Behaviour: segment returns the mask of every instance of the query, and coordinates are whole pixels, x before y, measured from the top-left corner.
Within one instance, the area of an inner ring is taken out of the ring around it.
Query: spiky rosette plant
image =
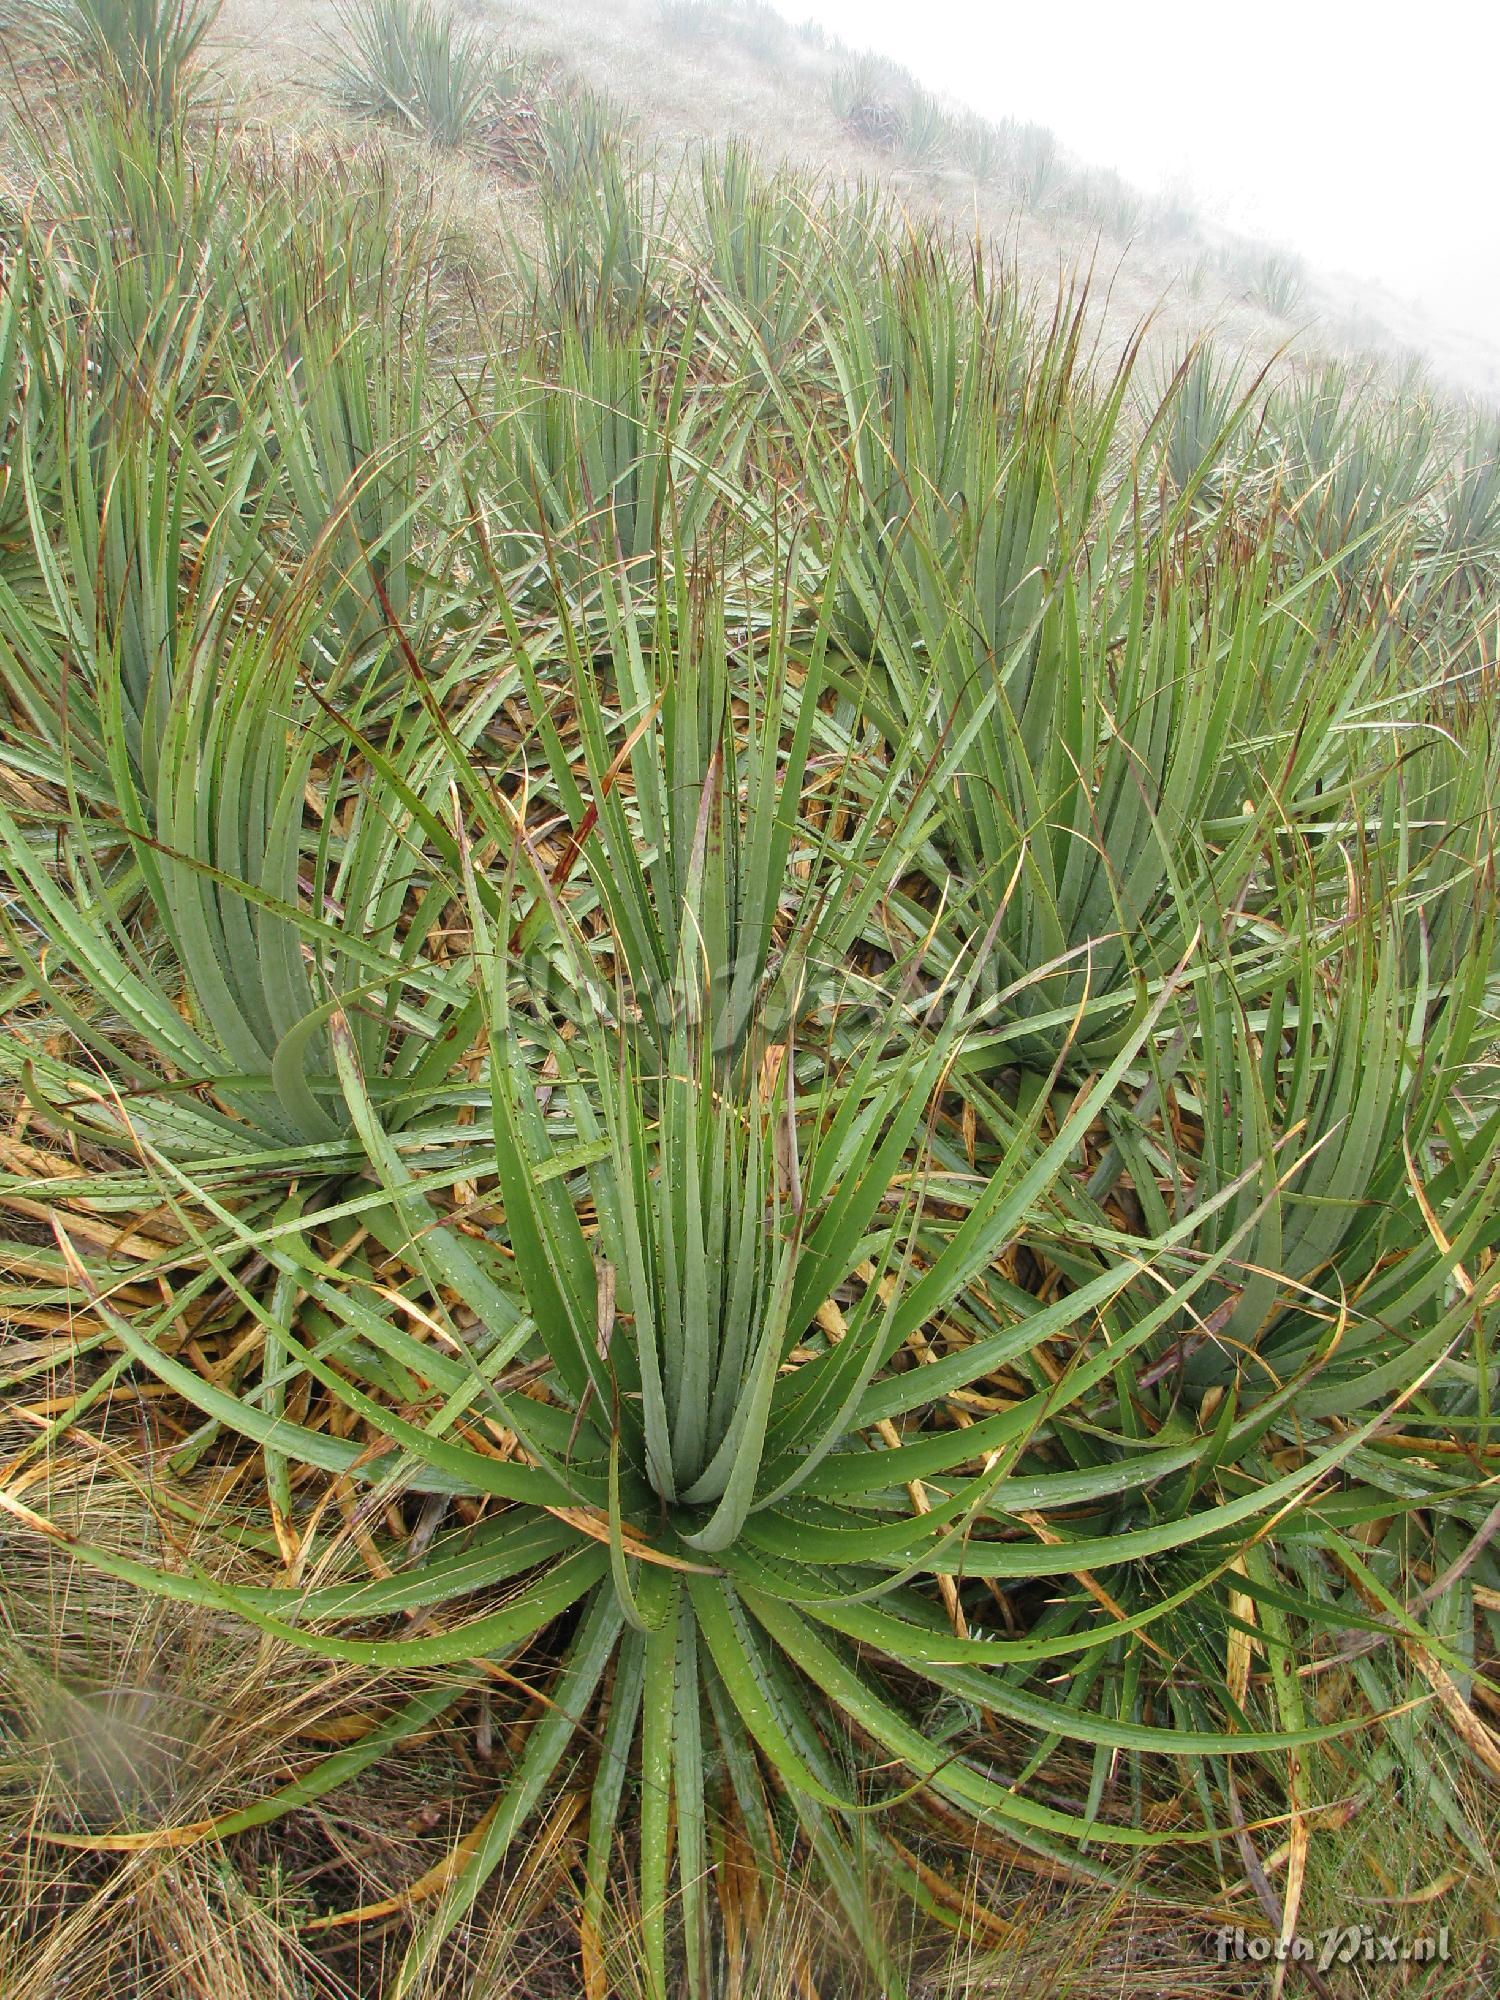
[[[514,936],[539,950],[538,984],[570,987],[586,1008],[602,982],[622,981],[629,998],[618,1024],[661,1062],[685,999],[702,985],[705,1031],[718,1060],[735,1058],[755,1022],[776,1019],[787,1034],[815,1016],[841,1025],[880,1012],[910,966],[874,978],[851,961],[856,946],[885,955],[892,940],[882,907],[891,881],[923,843],[932,814],[913,778],[920,747],[894,757],[873,790],[858,776],[857,730],[838,731],[823,710],[835,684],[831,663],[832,593],[817,626],[799,630],[790,596],[793,554],[764,614],[709,573],[661,579],[649,599],[631,591],[627,570],[603,573],[585,611],[558,608],[564,673],[518,645],[517,663],[535,715],[542,753],[572,834],[552,874],[570,883],[570,910],[591,927],[589,958],[559,949],[549,895],[535,895]],[[512,827],[504,810],[485,814],[486,832],[508,847]],[[553,718],[577,717],[577,749]]]
[[[227,328],[244,310],[237,283],[256,234],[232,187],[227,136],[214,127],[201,135],[185,111],[158,124],[136,106],[106,100],[67,108],[53,128],[24,135],[40,185],[40,210],[57,220],[46,230],[31,222],[22,230],[17,266],[27,300],[26,331],[39,387],[51,398],[88,387],[90,430],[100,430],[121,412],[148,410],[162,420],[176,414],[203,388]]]
[[[305,1210],[322,1210],[347,1184],[361,1157],[333,1063],[331,1024],[336,1012],[390,1131],[457,1112],[450,1084],[483,1019],[462,955],[435,964],[428,939],[447,901],[458,852],[443,816],[453,746],[480,733],[513,686],[501,679],[470,702],[438,678],[432,700],[448,709],[439,729],[419,702],[374,745],[358,733],[363,710],[356,688],[347,714],[299,689],[296,671],[318,617],[316,602],[288,626],[255,606],[239,630],[222,618],[210,626],[146,721],[144,758],[119,677],[100,702],[112,813],[73,790],[71,814],[38,836],[0,807],[13,899],[0,921],[21,977],[64,1029],[60,1042],[25,1033],[8,1041],[0,1064],[9,1085],[114,1165],[107,1203],[127,1207],[167,1171],[187,1171],[234,1211],[218,1254],[254,1262],[253,1230],[268,1230],[287,1246],[299,1241]],[[288,1365],[274,1326],[297,1293],[289,1278],[274,1290],[255,1405],[274,1420],[300,1371]],[[292,1514],[287,1454],[269,1441],[265,1452],[268,1497],[279,1534]],[[214,1314],[200,1277],[179,1298],[184,1312]],[[221,1422],[209,1411],[207,1428],[185,1446],[179,1464],[192,1462]],[[378,1240],[391,1232],[380,1202],[362,1224]],[[171,1267],[180,1261],[169,1242],[155,1252]],[[309,796],[324,808],[306,823]]]
[[[403,1992],[581,1758],[589,1793],[583,1936],[598,1937],[607,1903],[640,1909],[647,1990],[665,1995],[677,1926],[690,1989],[705,1992],[713,1912],[706,1881],[726,1823],[766,1877],[803,1850],[858,1923],[866,1866],[917,1901],[940,1906],[915,1850],[923,1800],[1065,1866],[1098,1867],[1082,1850],[1147,1847],[1166,1835],[995,1769],[978,1718],[1109,1757],[1279,1755],[1343,1726],[1258,1719],[1163,1693],[1172,1721],[1119,1694],[1118,1662],[1138,1690],[1156,1621],[1220,1596],[1245,1540],[1314,1491],[1376,1425],[1284,1434],[1290,1388],[1244,1415],[1232,1401],[1212,1434],[1140,1427],[1124,1386],[1238,1250],[1243,1224],[1200,1249],[1201,1216],[1134,1238],[1079,1206],[1069,1166],[1150,1041],[1170,992],[1054,1123],[1046,1088],[1017,1103],[978,1094],[972,1122],[951,1099],[990,938],[929,986],[903,978],[865,1029],[820,1036],[782,1006],[725,1037],[713,990],[738,876],[727,864],[790,815],[779,766],[816,704],[773,711],[778,756],[725,783],[719,668],[695,641],[683,688],[652,723],[638,810],[651,826],[653,765],[687,793],[672,809],[697,829],[685,856],[634,886],[602,835],[599,862],[621,874],[617,922],[676,913],[672,1008],[651,991],[652,959],[620,937],[607,981],[564,896],[571,871],[517,894],[527,843],[514,828],[499,894],[466,833],[455,843],[488,1037],[489,1143],[456,1170],[493,1188],[493,1228],[460,1227],[447,1196],[456,1168],[393,1121],[350,1012],[325,1015],[339,1088],[379,1200],[359,1203],[403,1279],[354,1258],[338,1217],[303,1216],[296,1234],[255,1228],[156,1148],[167,1206],[263,1339],[268,1378],[248,1390],[202,1376],[171,1352],[171,1313],[124,1318],[76,1256],[75,1279],[135,1364],[288,1467],[286,1535],[317,1589],[251,1591],[81,1553],[157,1590],[219,1605],[330,1658],[449,1669],[536,1645],[550,1663],[547,1695],[407,1957]],[[406,1563],[398,1531],[374,1581],[341,1580],[338,1542],[319,1555],[317,1480],[357,1481],[389,1520],[407,1496],[488,1516]],[[1108,1564],[1131,1571],[1134,1605],[1088,1592],[1030,1632],[991,1635],[1009,1590]],[[549,996],[513,949],[540,908],[575,975]],[[639,1861],[629,1890],[617,1855],[628,1793],[639,1800]],[[294,1373],[321,1405],[304,1416],[270,1392]],[[1021,1242],[1058,1275],[1036,1290],[1018,1281]],[[276,1277],[269,1301],[239,1268],[251,1245]],[[976,1719],[929,1741],[928,1719],[940,1702]],[[870,1934],[877,1975],[895,1993],[901,1976]],[[1077,1675],[1065,1699],[1031,1676]],[[885,887],[878,847],[853,850]],[[399,1613],[422,1614],[421,1633],[391,1632]],[[651,1033],[629,1030],[649,1000]]]
[[[1244,439],[1260,377],[1243,386],[1244,360],[1220,356],[1209,341],[1199,341],[1190,346],[1173,367],[1163,369],[1153,382],[1151,427],[1158,441],[1162,469],[1173,491],[1191,503],[1198,498],[1212,508],[1222,503],[1236,473],[1235,458],[1245,459]]]
[[[1342,1434],[1247,1488],[1181,1488],[1183,1505],[1141,1513],[1144,1496],[1198,1459],[1199,1441],[1134,1435],[1112,1383],[1202,1281],[1163,1244],[1119,1243],[1088,1282],[1049,1303],[983,1276],[1029,1217],[1059,1200],[1061,1170],[1125,1068],[1117,1061],[1045,1143],[1034,1114],[1011,1121],[991,1171],[959,1184],[927,1143],[970,995],[892,1065],[883,1059],[894,1018],[835,1065],[755,1034],[726,1071],[688,1005],[658,1074],[642,1075],[607,1022],[561,1023],[511,991],[507,954],[475,904],[476,940],[490,977],[492,1155],[509,1254],[457,1231],[384,1127],[344,1016],[330,1024],[351,1118],[406,1238],[407,1284],[349,1283],[323,1251],[254,1238],[309,1301],[304,1333],[274,1318],[210,1244],[209,1261],[287,1357],[359,1424],[365,1442],[308,1426],[206,1382],[78,1275],[133,1358],[219,1423],[374,1491],[486,1500],[481,1528],[444,1537],[414,1569],[297,1592],[234,1589],[84,1549],[85,1558],[170,1595],[219,1604],[331,1658],[430,1667],[511,1654],[556,1625],[558,1659],[541,1709],[395,1986],[403,1992],[579,1757],[590,1772],[584,1934],[618,1892],[615,1846],[628,1784],[640,1797],[639,1902],[648,1990],[666,1994],[673,1865],[689,1988],[706,1992],[709,1851],[727,1817],[767,1875],[800,1843],[856,1917],[861,1853],[904,1892],[932,1901],[900,1817],[921,1796],[1055,1858],[1085,1843],[1140,1847],[1162,1836],[997,1777],[979,1739],[929,1743],[923,1718],[942,1697],[1056,1740],[1172,1757],[1281,1751],[1320,1738],[1326,1728],[1170,1727],[1084,1707],[1029,1684],[1030,1669],[1090,1663],[1184,1601],[1180,1590],[1125,1618],[1107,1603],[1063,1632],[997,1639],[981,1629],[993,1588],[1208,1545],[1186,1595],[1222,1571],[1252,1523],[1289,1504],[1358,1445],[1364,1431]],[[1026,1363],[1101,1315],[1056,1376]],[[381,1636],[385,1619],[404,1610],[436,1620],[419,1636]],[[1254,1444],[1259,1419],[1229,1423],[1224,1448]],[[879,1975],[897,1992],[901,1976],[869,1938]],[[1118,1314],[1148,1270],[1151,1297]],[[1049,1442],[1096,1440],[1082,1460]],[[986,1415],[957,1423],[973,1392]]]
[[[332,90],[350,109],[365,115],[390,117],[439,146],[459,146],[477,133],[503,93],[505,73],[494,49],[478,31],[461,27],[447,7],[432,0],[358,0],[342,9],[337,39],[330,36],[328,66]]]
[[[466,487],[481,549],[476,558],[511,596],[577,598],[598,589],[601,573],[622,565],[632,587],[649,601],[662,555],[670,549],[685,559],[710,518],[716,498],[740,463],[749,420],[728,398],[713,405],[692,380],[689,347],[678,349],[639,323],[625,332],[563,333],[555,357],[536,352],[520,370],[496,357],[493,412],[467,453]]]
[[[122,1127],[177,1158],[287,1148],[286,1180],[296,1177],[298,1149],[328,1147],[350,1128],[331,1062],[328,1025],[335,1004],[344,1007],[369,1074],[384,1073],[388,1047],[398,1048],[389,1088],[445,1073],[454,1052],[445,1035],[447,1004],[418,962],[427,934],[421,897],[437,892],[440,869],[419,859],[424,841],[442,829],[426,799],[447,768],[420,711],[386,744],[374,784],[349,772],[349,738],[295,688],[307,630],[253,618],[239,633],[221,620],[206,633],[148,719],[146,755],[124,677],[116,677],[101,699],[104,744],[119,823],[104,841],[96,815],[82,805],[43,842],[3,815],[15,901],[4,928],[25,975],[78,1040],[135,1099]],[[320,781],[333,805],[314,830],[303,828],[306,793]],[[478,1025],[460,980],[447,994]],[[110,852],[123,835],[134,866],[122,868]],[[79,1072],[80,1102],[101,1098]]]
[[[849,545],[842,568],[846,642],[860,657],[877,659],[894,678],[923,654],[948,675],[983,683],[999,677],[1022,699],[1035,666],[1038,624],[1061,579],[1082,562],[1090,534],[1101,551],[1110,545],[1111,525],[1095,518],[1134,355],[1129,351],[1109,382],[1092,384],[1084,358],[1081,300],[1060,295],[1048,324],[1037,324],[1015,283],[996,282],[980,267],[967,279],[928,244],[908,243],[884,260],[876,283],[851,270],[845,295],[824,313],[824,333],[837,395],[832,412],[793,412],[793,424],[820,519],[844,527]],[[925,661],[895,694],[898,719],[932,682]]]
[[[700,180],[700,211],[693,219],[702,234],[703,260],[712,274],[715,289],[705,307],[708,323],[720,332],[724,353],[740,371],[753,355],[768,382],[785,379],[800,346],[809,338],[816,299],[830,268],[823,220],[791,187],[762,173],[746,149],[732,144],[704,159]]]
[[[542,181],[542,253],[532,267],[532,278],[544,322],[566,328],[627,330],[639,324],[654,293],[652,265],[658,248],[646,220],[647,195],[638,171],[610,153],[595,177],[582,178],[582,163],[565,163],[569,171]]]
[[[27,45],[50,54],[60,53],[104,89],[143,109],[154,123],[171,119],[191,87],[194,64],[221,10],[222,0],[4,0],[0,7],[0,27],[18,34]]]
[[[155,785],[160,737],[174,687],[193,656],[212,643],[226,601],[253,590],[266,571],[253,506],[246,504],[251,468],[242,444],[205,454],[177,454],[171,432],[133,424],[91,435],[84,411],[70,394],[62,400],[53,437],[64,449],[49,464],[51,491],[30,474],[31,588],[0,587],[0,654],[11,699],[26,720],[10,751],[18,763],[103,807],[117,783],[110,771],[112,746],[148,797]]]
[[[1196,1302],[1190,1319],[1162,1346],[1168,1368],[1193,1398],[1237,1382],[1244,1397],[1264,1394],[1312,1370],[1320,1379],[1299,1398],[1300,1408],[1353,1410],[1386,1394],[1460,1335],[1468,1310],[1454,1271],[1487,1251],[1494,1234],[1491,1161],[1443,1143],[1438,1128],[1484,1029],[1484,994],[1493,950],[1494,910],[1489,887],[1470,875],[1461,888],[1429,887],[1433,907],[1449,893],[1479,899],[1478,927],[1454,962],[1441,964],[1420,947],[1408,963],[1398,920],[1369,906],[1343,910],[1326,937],[1316,910],[1293,896],[1285,963],[1263,993],[1243,971],[1236,981],[1220,972],[1201,986],[1190,1050],[1165,1085],[1179,1114],[1167,1124],[1184,1142],[1166,1147],[1163,1197],[1184,1211],[1205,1205],[1204,1247],[1240,1236],[1233,1262]],[[1149,1189],[1133,1133],[1134,1183]],[[1211,1109],[1227,1100],[1239,1109],[1232,1125]]]
[[[1215,930],[1223,912],[1265,899],[1260,874],[1277,826],[1319,814],[1322,788],[1347,776],[1349,727],[1372,714],[1385,683],[1377,650],[1363,636],[1322,644],[1316,633],[1331,587],[1304,582],[1278,594],[1270,550],[1177,577],[1152,563],[1140,526],[1112,558],[1129,583],[1118,593],[1069,584],[1018,639],[1009,676],[999,683],[971,665],[972,610],[966,593],[930,599],[907,642],[890,626],[885,644],[903,734],[926,745],[940,830],[920,861],[929,881],[904,914],[911,934],[919,936],[939,895],[951,902],[957,937],[989,927],[994,941],[984,980],[994,1039],[971,1048],[968,1058],[1048,1067],[1060,1055],[1087,1064],[1113,1054],[1199,930]]]
[[[1312,560],[1329,563],[1346,591],[1404,588],[1421,503],[1431,490],[1436,474],[1433,413],[1418,403],[1380,398],[1371,383],[1357,383],[1343,366],[1329,364],[1283,390],[1271,405],[1270,421],[1280,435],[1283,456],[1284,501],[1297,538]]]
[[[103,708],[116,699],[128,762],[147,797],[155,786],[154,742],[181,664],[206,646],[228,610],[257,598],[280,604],[305,635],[307,663],[330,673],[347,660],[378,676],[396,648],[387,614],[422,645],[445,627],[452,600],[416,556],[437,546],[443,499],[431,467],[420,355],[427,325],[411,300],[423,232],[386,229],[388,210],[377,201],[355,227],[346,187],[247,183],[222,134],[196,140],[185,118],[154,134],[131,112],[73,113],[47,166],[49,192],[68,210],[62,226],[24,230],[10,281],[13,373],[24,381],[10,498],[17,511],[10,560],[0,583],[0,659],[17,724],[8,728],[8,755],[24,768],[102,802],[110,792]],[[304,615],[309,591],[323,607],[313,630]]]
[[[407,317],[400,284],[377,312],[362,312],[352,300],[303,315],[281,334],[278,364],[245,370],[245,407],[255,417],[256,485],[263,509],[277,520],[286,546],[306,566],[321,614],[307,663],[320,659],[329,675],[352,669],[356,677],[387,688],[404,677],[403,643],[441,651],[454,607],[452,589],[442,573],[443,539],[449,511],[441,477],[433,477],[431,422],[424,406],[426,330],[420,304]],[[294,568],[288,596],[310,597]]]
[[[8,754],[27,770],[55,781],[66,764],[69,783],[97,801],[109,793],[103,707],[117,697],[130,761],[141,776],[143,747],[170,694],[178,659],[198,645],[220,606],[266,571],[250,490],[254,417],[231,399],[232,351],[244,336],[243,296],[230,260],[250,259],[280,232],[264,217],[265,239],[241,228],[230,252],[236,198],[225,144],[215,132],[195,144],[183,115],[158,130],[135,108],[105,105],[69,113],[38,160],[44,196],[64,206],[59,227],[25,226],[10,277],[26,391],[18,413],[13,487],[22,511],[8,572],[0,582],[0,661],[18,725],[9,730]]]
[[[1487,616],[1500,559],[1500,427],[1490,418],[1475,415],[1465,425],[1458,454],[1437,480],[1429,498],[1414,579],[1424,631],[1437,672],[1450,677],[1456,692],[1464,696],[1481,687],[1494,650]]]

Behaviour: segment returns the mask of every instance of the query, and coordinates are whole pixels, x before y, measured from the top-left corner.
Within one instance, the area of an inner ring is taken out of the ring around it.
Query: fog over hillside
[[[1477,119],[1444,121],[1427,100],[1415,131],[1447,136],[1423,174],[1441,193],[1395,197],[1411,183],[1389,132],[1345,102],[1384,104],[1370,80],[1386,56],[1336,63],[1326,23],[1298,30],[1308,54],[1302,81],[1272,89],[1265,72],[1271,28],[1229,29],[1160,5],[1158,31],[1136,11],[1129,20],[1152,43],[1135,96],[1121,86],[1128,46],[1094,0],[1070,17],[1068,61],[1048,47],[1056,28],[967,0],[939,0],[916,18],[883,0],[460,0],[460,17],[520,53],[605,92],[634,116],[642,143],[667,176],[701,142],[746,137],[766,160],[879,181],[912,209],[1004,244],[1022,273],[1049,290],[1061,275],[1092,269],[1096,318],[1117,346],[1147,317],[1164,354],[1212,331],[1262,364],[1279,357],[1336,358],[1410,375],[1420,363],[1452,392],[1487,400],[1500,393],[1500,341],[1489,335],[1488,289],[1500,284],[1494,222],[1483,211]],[[279,87],[301,86],[341,16],[333,0],[228,0],[218,37],[232,46],[235,72],[264,84],[270,106]],[[1390,198],[1390,253],[1380,216]],[[1121,107],[1147,102],[1150,117]]]
[[[1129,9],[1083,0],[1068,10],[1066,58],[1060,60],[1058,25],[1050,13],[972,0],[934,0],[918,12],[893,0],[777,0],[778,10],[795,21],[809,16],[853,45],[874,47],[988,116],[1040,120],[1084,160],[1114,167],[1148,191],[1188,190],[1207,215],[1243,231],[1285,243],[1326,272],[1343,272],[1397,302],[1436,347],[1455,333],[1493,350],[1500,319],[1500,221],[1492,197],[1492,129],[1482,92],[1500,64],[1500,14],[1445,0],[1422,10],[1420,33],[1395,33],[1347,5],[1273,0],[1252,17],[1165,0]]]

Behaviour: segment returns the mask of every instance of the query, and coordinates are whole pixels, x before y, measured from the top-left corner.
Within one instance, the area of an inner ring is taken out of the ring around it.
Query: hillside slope
[[[1391,291],[1333,273],[1315,273],[1266,244],[1233,235],[1173,202],[1146,200],[1104,165],[1068,159],[1044,129],[1020,123],[989,127],[959,106],[935,104],[905,73],[788,24],[763,0],[468,0],[459,13],[506,46],[607,94],[631,113],[659,172],[669,177],[699,144],[735,137],[751,142],[769,165],[785,161],[831,179],[875,179],[914,214],[1004,245],[1025,277],[1049,291],[1063,275],[1092,268],[1101,336],[1117,349],[1148,316],[1154,342],[1173,355],[1209,331],[1260,366],[1283,354],[1308,360],[1332,358],[1409,378],[1425,364],[1450,392],[1489,399],[1500,391],[1500,345],[1440,325]],[[340,32],[336,0],[230,0],[220,33],[234,73],[259,97],[297,99],[326,38]],[[945,129],[913,147],[876,119],[840,117],[833,100],[847,97],[850,81],[898,117],[914,93],[923,119],[941,112]]]

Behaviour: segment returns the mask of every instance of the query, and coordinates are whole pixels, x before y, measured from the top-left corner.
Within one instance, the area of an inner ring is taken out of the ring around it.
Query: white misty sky
[[[791,20],[817,19],[852,46],[874,48],[905,63],[921,80],[989,114],[1044,122],[1081,159],[1115,169],[1148,191],[1185,183],[1202,209],[1231,227],[1261,234],[1303,252],[1317,267],[1380,280],[1442,324],[1500,337],[1500,7],[1492,0],[1430,0],[1399,9],[1387,0],[1260,0],[1258,7],[1228,6],[1219,0],[774,0]]]

